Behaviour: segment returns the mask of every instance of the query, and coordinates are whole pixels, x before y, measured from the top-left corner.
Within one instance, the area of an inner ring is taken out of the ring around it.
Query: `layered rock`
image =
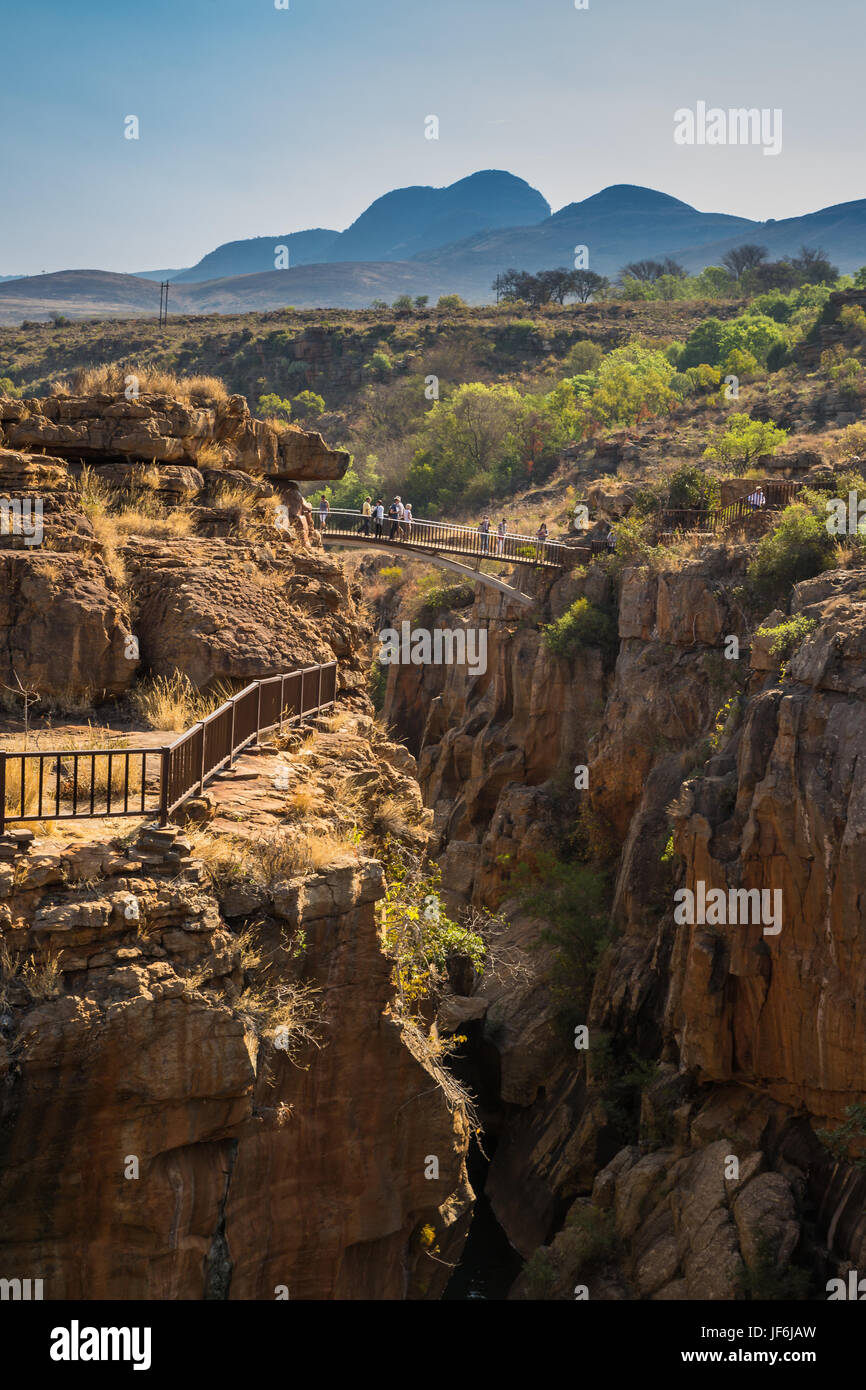
[[[185,402],[163,395],[142,392],[129,399],[122,393],[81,396],[60,395],[19,401],[0,397],[0,442],[14,449],[41,450],[59,457],[79,459],[124,459],[139,462],[197,466],[200,461],[212,462],[216,455],[227,468],[238,467],[246,472],[303,481],[341,478],[349,463],[348,453],[328,447],[319,434],[292,426],[278,429],[251,416],[245,397],[234,396],[218,401],[201,394]]]
[[[463,1162],[469,1134],[461,1111],[450,1107],[430,1063],[387,1011],[392,992],[389,963],[380,951],[373,910],[384,889],[380,864],[352,854],[314,875],[274,883],[257,930],[274,962],[265,989],[317,989],[311,1040],[286,1050],[274,1025],[243,989],[257,974],[238,931],[227,925],[203,867],[190,856],[190,844],[170,831],[145,831],[135,846],[35,847],[12,867],[0,866],[0,899],[5,945],[25,969],[7,968],[2,1003],[0,1189],[4,1218],[0,1244],[4,1269],[43,1279],[48,1299],[381,1298],[436,1296],[448,1274],[445,1260],[459,1249],[471,1199]]]

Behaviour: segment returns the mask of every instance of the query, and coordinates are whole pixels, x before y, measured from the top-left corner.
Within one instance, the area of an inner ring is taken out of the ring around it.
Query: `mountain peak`
[[[554,217],[572,216],[577,212],[641,213],[646,214],[677,209],[694,212],[694,208],[685,202],[662,192],[644,186],[628,184],[614,184],[607,187],[581,201],[569,204],[558,211]]]

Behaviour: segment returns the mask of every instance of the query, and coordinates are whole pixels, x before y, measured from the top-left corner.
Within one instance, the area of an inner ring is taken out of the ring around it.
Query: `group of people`
[[[387,510],[381,498],[374,504],[370,495],[365,497],[360,510],[361,518],[357,533],[377,539],[383,538],[386,518],[389,523],[388,541],[400,540],[405,541],[412,539],[414,523],[411,503],[404,503],[399,495],[394,497]],[[481,555],[503,555],[506,539],[509,534],[509,524],[506,518],[502,518],[494,530],[489,516],[485,515],[476,527],[480,540]],[[536,534],[536,558],[543,557],[545,545],[549,538],[548,524],[542,522]],[[319,525],[323,532],[326,528],[331,506],[324,492],[319,501]],[[495,547],[491,552],[491,536]]]

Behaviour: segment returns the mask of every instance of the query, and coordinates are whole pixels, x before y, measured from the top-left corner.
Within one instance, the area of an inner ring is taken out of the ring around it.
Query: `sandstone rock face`
[[[319,434],[289,426],[284,432],[252,417],[244,397],[234,396],[225,401],[201,398],[198,404],[143,392],[132,400],[122,395],[58,396],[20,401],[0,397],[0,443],[15,449],[47,451],[59,457],[81,459],[127,459],[131,461],[194,466],[218,453],[227,467],[238,467],[246,472],[302,480],[342,478],[348,464],[348,453],[328,447]]]
[[[388,1013],[391,967],[379,950],[373,906],[383,890],[381,867],[356,857],[312,877],[276,886],[261,926],[287,984],[299,969],[280,948],[281,933],[305,933],[302,978],[318,989],[314,1040],[293,1057],[280,1047],[278,1034],[246,1006],[240,937],[226,926],[204,871],[176,833],[146,831],[136,846],[34,847],[13,873],[0,871],[4,939],[15,954],[32,955],[42,985],[25,975],[7,976],[0,1015],[2,1098],[0,1199],[5,1216],[0,1241],[4,1268],[25,1268],[44,1280],[46,1299],[275,1298],[282,1287],[293,1298],[436,1297],[448,1272],[418,1233],[429,1225],[446,1260],[461,1246],[471,1197],[463,1162],[469,1134],[461,1111],[452,1112],[427,1061]],[[63,974],[56,988],[42,971],[53,952]],[[438,1157],[438,1178],[425,1177],[429,1154]]]
[[[621,1103],[605,1052],[585,1058],[557,1033],[548,989],[550,962],[537,948],[537,926],[513,916],[506,935],[526,969],[483,981],[485,1045],[494,1049],[499,1069],[500,1133],[485,1192],[513,1244],[527,1257],[543,1245],[564,1277],[559,1296],[571,1297],[562,1205],[589,1198],[616,1213],[621,1250],[595,1277],[593,1297],[735,1298],[742,1277],[760,1277],[767,1257],[782,1273],[794,1252],[803,1261],[806,1197],[822,1215],[809,1240],[816,1261],[862,1260],[866,1230],[857,1170],[831,1159],[813,1131],[837,1125],[865,1091],[863,1022],[863,817],[856,769],[863,760],[866,629],[862,571],[825,574],[796,586],[787,605],[768,616],[745,611],[741,589],[750,549],[719,547],[671,572],[626,571],[619,596],[619,651],[613,676],[580,658],[558,682],[533,634],[492,614],[490,674],[473,684],[439,672],[398,671],[388,692],[410,729],[429,689],[430,715],[419,741],[419,774],[428,804],[434,806],[445,878],[457,901],[493,906],[505,881],[490,867],[496,853],[526,857],[563,827],[545,802],[549,785],[581,761],[590,767],[586,806],[595,850],[614,870],[611,912],[618,932],[599,965],[587,1018],[590,1038],[613,1040],[620,1056],[660,1057],[668,1094],[644,1092],[638,1143],[623,1148]],[[762,925],[676,925],[673,892],[700,882],[711,888],[781,891],[783,930],[768,936]],[[781,623],[793,612],[816,621],[779,680],[779,658],[755,627]],[[548,595],[545,616],[560,613],[576,591]],[[740,1184],[725,1180],[722,1151],[740,1161]],[[547,706],[516,696],[533,688],[531,671],[549,699]]]
[[[360,657],[363,643],[358,617],[340,566],[320,552],[277,551],[274,560],[253,547],[205,541],[151,542],[136,539],[124,552],[143,662],[156,675],[169,675],[180,669],[201,689],[223,680],[248,681],[341,657],[341,690],[362,689],[364,680]]]
[[[120,695],[128,689],[140,665],[128,643],[131,631],[125,607],[100,558],[55,552],[0,550],[0,682],[15,687],[15,674],[48,703]]]
[[[861,884],[866,803],[855,773],[866,739],[862,702],[866,669],[866,605],[859,575],[826,575],[796,586],[794,607],[819,622],[789,663],[785,680],[751,696],[741,725],[702,779],[686,783],[677,818],[677,844],[685,862],[685,886],[761,888],[781,894],[781,930],[767,934],[762,923],[677,929],[667,1021],[678,1040],[683,1062],[706,1080],[747,1079],[790,1106],[804,1105],[813,1116],[837,1121],[866,1088],[861,999],[866,982],[866,964],[860,945],[864,924]]]
[[[581,681],[574,681],[568,664],[548,649],[541,633],[509,612],[508,603],[479,590],[472,609],[438,618],[444,626],[487,628],[487,673],[473,677],[466,666],[391,666],[386,701],[387,713],[418,755],[419,776],[442,839],[444,887],[453,900],[491,903],[500,893],[517,852],[524,858],[548,844],[553,776],[578,764],[586,762],[590,738],[603,706],[604,671],[600,653],[590,649],[581,654]],[[550,602],[562,610],[588,589],[598,602],[606,596],[606,581],[598,573],[588,580],[570,576],[557,582]],[[428,711],[422,725],[420,711]]]

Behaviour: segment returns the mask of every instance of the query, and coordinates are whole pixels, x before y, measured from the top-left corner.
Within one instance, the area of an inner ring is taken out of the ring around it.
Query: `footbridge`
[[[373,549],[394,555],[424,560],[486,586],[525,606],[531,606],[536,600],[517,587],[480,568],[486,562],[508,567],[521,566],[553,573],[571,568],[594,553],[589,543],[574,545],[511,532],[501,536],[494,531],[484,534],[475,527],[420,519],[400,522],[386,516],[380,523],[356,510],[332,509],[329,513],[314,512],[315,525],[326,545],[360,549]]]

